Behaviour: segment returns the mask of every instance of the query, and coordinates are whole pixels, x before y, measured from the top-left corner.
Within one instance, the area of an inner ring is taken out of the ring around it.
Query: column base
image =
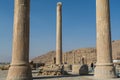
[[[9,69],[7,79],[5,80],[32,80],[32,74],[30,66],[26,65],[20,65],[22,66],[18,65],[11,65]]]
[[[95,79],[102,80],[107,79],[111,79],[116,77],[115,74],[115,69],[113,65],[114,64],[104,65],[106,64],[102,65],[102,64],[99,65],[100,64],[96,65],[95,71],[94,74]]]

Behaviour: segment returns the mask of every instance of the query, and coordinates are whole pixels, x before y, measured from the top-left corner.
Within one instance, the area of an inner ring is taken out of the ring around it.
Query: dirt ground
[[[33,75],[33,80],[95,80],[93,75],[83,76],[55,76],[57,77],[53,76],[46,77],[42,76],[37,76]],[[5,80],[8,72],[7,70],[2,71],[1,69],[0,72],[0,80]],[[117,79],[111,79],[112,80],[120,80],[120,78],[115,78]],[[110,80],[110,79],[109,79],[109,80]]]

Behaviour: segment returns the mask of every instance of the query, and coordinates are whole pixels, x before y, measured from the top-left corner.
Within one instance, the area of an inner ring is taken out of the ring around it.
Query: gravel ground
[[[43,77],[34,77],[34,79],[32,80],[95,80],[93,76],[62,76],[61,78],[60,76],[52,77],[54,76],[50,77],[45,77],[41,76]],[[0,80],[5,80],[7,75],[8,70],[7,72],[7,70],[3,71],[0,70]],[[120,80],[120,78],[116,78],[118,79],[111,79],[112,80]],[[110,79],[109,79],[109,80],[110,80]]]
[[[0,71],[0,80],[5,80],[6,76],[7,76],[7,72],[9,71],[6,70],[2,71],[1,69]]]
[[[67,77],[69,76],[66,76],[62,77],[34,77],[35,79],[33,80],[92,80],[90,79],[83,78],[79,76],[75,76]],[[8,70],[7,72],[7,70],[3,71],[0,70],[0,80],[5,80],[7,75]]]

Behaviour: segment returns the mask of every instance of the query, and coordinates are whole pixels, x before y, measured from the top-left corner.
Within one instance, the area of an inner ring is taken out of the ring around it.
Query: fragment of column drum
[[[72,64],[72,73],[76,75],[87,75],[88,73],[88,66],[86,64],[82,65],[78,64],[74,64],[73,66]]]

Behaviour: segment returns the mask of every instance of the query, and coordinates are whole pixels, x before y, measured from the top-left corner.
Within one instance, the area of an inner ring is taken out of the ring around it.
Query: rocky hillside
[[[71,64],[76,63],[76,64],[81,62],[81,59],[84,58],[85,62],[85,63],[90,64],[92,62],[96,62],[96,48],[83,48],[79,49],[73,50],[63,53],[63,63],[66,63]],[[33,59],[32,60],[32,61],[37,62],[39,62],[47,64],[52,64],[53,63],[53,59],[55,56],[55,51],[51,51],[43,55],[36,57]],[[113,59],[120,59],[120,40],[115,40],[117,41],[112,41],[112,49],[113,53],[112,51],[113,55],[112,53],[113,56]]]

